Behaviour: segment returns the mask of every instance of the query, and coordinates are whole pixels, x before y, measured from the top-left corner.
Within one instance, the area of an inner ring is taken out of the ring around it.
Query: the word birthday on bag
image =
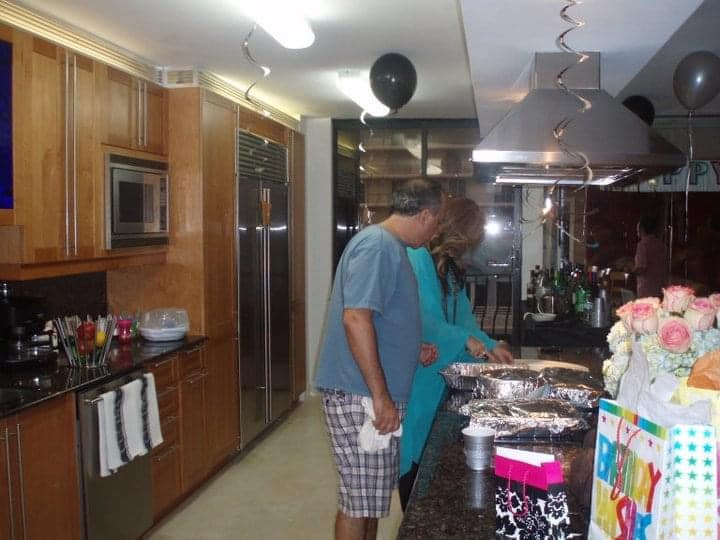
[[[631,450],[621,444],[619,455],[616,442],[599,433],[595,467],[597,477],[604,482],[595,482],[595,500],[600,501],[597,511],[597,520],[605,530],[614,530],[617,524],[620,529],[620,538],[645,538],[644,531],[652,522],[652,508],[656,489],[662,477],[661,471],[656,468],[655,464],[644,460]],[[612,493],[617,486],[623,486],[616,494]],[[623,460],[621,472],[618,465],[619,460]]]

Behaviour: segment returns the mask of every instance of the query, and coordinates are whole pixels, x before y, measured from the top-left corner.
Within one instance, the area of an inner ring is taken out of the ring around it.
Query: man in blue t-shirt
[[[316,386],[323,391],[323,406],[335,460],[340,475],[339,496],[340,508],[336,516],[335,535],[337,539],[357,539],[374,538],[377,530],[377,519],[388,515],[392,490],[397,483],[399,466],[399,441],[392,436],[386,448],[370,452],[361,449],[358,437],[370,403],[375,419],[373,423],[379,434],[389,434],[398,430],[418,361],[428,365],[437,358],[437,349],[432,345],[421,343],[422,332],[416,279],[406,253],[406,246],[418,247],[426,243],[435,232],[444,204],[444,196],[438,183],[431,180],[417,179],[404,182],[394,190],[392,215],[380,224],[366,227],[348,243],[338,264],[330,302],[326,329],[319,358]]]

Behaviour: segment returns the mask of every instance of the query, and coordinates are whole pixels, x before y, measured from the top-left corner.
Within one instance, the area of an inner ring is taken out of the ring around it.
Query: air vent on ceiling
[[[196,70],[191,67],[164,67],[160,69],[161,77],[161,85],[169,87],[177,87],[198,86],[198,75]]]

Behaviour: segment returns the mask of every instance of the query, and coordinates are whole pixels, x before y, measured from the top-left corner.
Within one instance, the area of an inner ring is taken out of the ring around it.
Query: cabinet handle
[[[200,380],[207,376],[207,372],[202,372],[202,373],[191,379],[187,379],[189,380],[187,381],[190,385],[194,385],[195,384]]]
[[[23,469],[22,454],[21,431],[21,425],[17,422],[16,427],[17,438],[16,441],[17,445],[18,461],[20,484],[20,494],[21,510],[23,529],[23,537],[25,538],[27,529],[26,522],[26,514],[24,498],[24,486]]]
[[[79,98],[78,77],[77,56],[73,54],[73,146],[73,154],[72,158],[73,176],[73,252],[76,257],[78,254],[78,211],[77,207],[78,203],[77,188],[78,183],[77,166],[77,132],[78,116],[77,109]]]
[[[177,386],[169,386],[162,392],[156,396],[158,400],[163,397],[177,390]]]
[[[6,463],[6,471],[8,484],[9,506],[9,517],[11,532],[11,539],[15,540],[15,531],[13,513],[13,509],[14,503],[13,498],[11,474],[10,463],[10,449],[9,444],[10,434],[7,428],[5,428],[4,433],[5,435],[3,439],[5,443]]]
[[[137,145],[142,147],[141,136],[141,82],[138,78],[137,87],[137,101],[136,116],[137,124],[136,129],[137,141]]]
[[[67,50],[65,52],[65,79],[64,83],[65,97],[64,146],[64,177],[65,199],[65,255],[69,256],[70,252],[69,243],[70,232],[69,199],[69,163],[70,159],[68,118],[70,117],[70,103],[69,88],[70,84],[69,77],[69,54]]]
[[[175,452],[177,445],[173,444],[171,447],[161,454],[156,456],[155,455],[153,459],[155,462],[159,462],[166,458],[170,454]]]
[[[143,144],[146,148],[148,143],[147,138],[148,129],[147,108],[147,82],[143,82],[143,125],[144,129],[143,138]]]

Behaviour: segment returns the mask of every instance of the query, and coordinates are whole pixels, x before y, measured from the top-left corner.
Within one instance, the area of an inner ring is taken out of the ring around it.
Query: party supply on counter
[[[471,425],[463,429],[462,432],[464,439],[464,451],[466,458],[466,463],[469,468],[473,470],[482,470],[490,468],[494,449],[495,434],[494,430],[484,427]]]
[[[150,341],[175,341],[183,338],[189,329],[189,322],[186,310],[177,308],[164,308],[147,311],[143,315],[139,327],[139,331],[143,338]]]
[[[57,318],[53,320],[55,327],[69,363],[71,367],[82,367],[91,368],[104,365],[107,360],[111,339],[117,323],[117,319],[111,315],[100,317],[94,321],[89,317],[83,322],[78,316],[72,316]]]
[[[544,539],[563,540],[572,536],[566,534],[571,521],[561,463],[551,454],[525,451],[501,447],[496,448],[495,473],[497,486],[495,496],[496,518],[496,532],[498,536],[516,538],[521,540]]]

